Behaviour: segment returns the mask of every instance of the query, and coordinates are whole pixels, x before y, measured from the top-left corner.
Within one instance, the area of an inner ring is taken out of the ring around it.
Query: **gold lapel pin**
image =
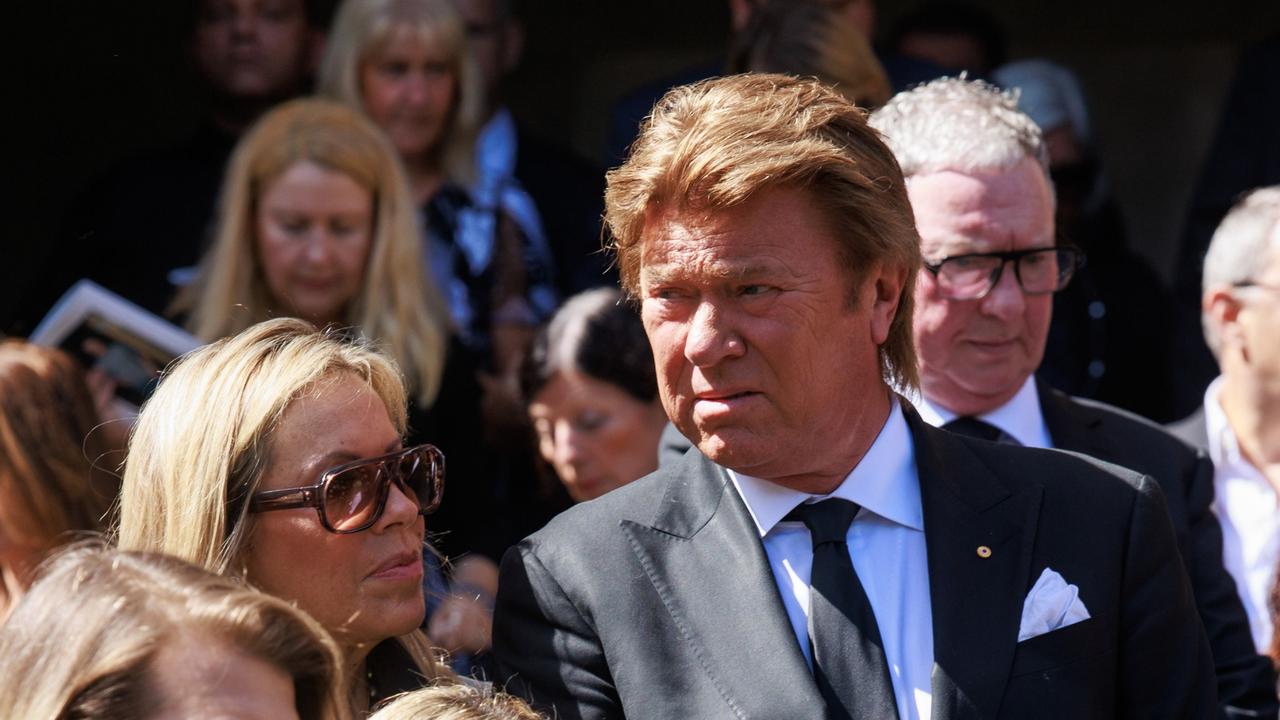
[[[979,557],[985,559],[991,557],[992,551],[990,547],[983,545],[977,548],[976,552]]]

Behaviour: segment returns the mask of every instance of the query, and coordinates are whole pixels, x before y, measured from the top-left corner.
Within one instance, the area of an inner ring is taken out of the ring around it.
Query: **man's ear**
[[[1228,285],[1218,285],[1205,292],[1202,299],[1202,310],[1204,322],[1211,323],[1220,345],[1225,345],[1229,341],[1238,346],[1243,342],[1243,335],[1238,320],[1243,306],[1232,287]]]
[[[877,345],[883,344],[887,339],[898,310],[902,293],[909,273],[905,267],[894,268],[882,265],[875,271],[875,278],[871,285],[871,322],[870,326],[873,342]]]

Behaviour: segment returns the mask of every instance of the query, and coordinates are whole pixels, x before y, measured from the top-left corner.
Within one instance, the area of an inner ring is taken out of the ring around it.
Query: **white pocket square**
[[[1049,568],[1045,569],[1025,599],[1018,638],[1021,642],[1090,618],[1090,614],[1078,595],[1078,587],[1067,583],[1059,573]]]

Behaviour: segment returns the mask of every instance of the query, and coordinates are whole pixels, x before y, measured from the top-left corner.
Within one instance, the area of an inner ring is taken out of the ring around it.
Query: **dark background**
[[[992,0],[984,4],[1006,25],[1011,59],[1047,56],[1078,71],[1091,107],[1095,134],[1134,246],[1166,279],[1171,272],[1187,200],[1220,114],[1220,106],[1241,49],[1280,29],[1280,0],[1225,0],[1201,4],[1088,0],[1071,3]],[[183,7],[181,0],[55,0],[31,4],[10,18],[11,82],[18,87],[8,113],[19,127],[8,155],[15,202],[3,246],[0,315],[8,316],[39,276],[33,269],[45,266],[66,207],[76,192],[120,157],[173,141],[191,130],[200,112],[200,97],[188,73],[180,30]],[[721,57],[728,37],[728,12],[724,0],[527,0],[516,4],[528,30],[524,64],[511,80],[509,103],[534,133],[603,163],[609,106],[630,88]],[[881,0],[878,27],[881,35],[913,4]]]

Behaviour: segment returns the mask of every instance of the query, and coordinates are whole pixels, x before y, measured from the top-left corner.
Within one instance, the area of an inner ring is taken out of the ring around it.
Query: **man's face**
[[[1268,399],[1280,398],[1280,288],[1280,226],[1273,231],[1272,247],[1265,258],[1258,259],[1262,268],[1253,278],[1255,286],[1235,290],[1234,295],[1239,299],[1240,309],[1234,320],[1239,325],[1240,359],[1244,361],[1248,373],[1252,375],[1256,387],[1262,390]],[[1240,367],[1238,361],[1223,361],[1224,369]]]
[[[193,51],[197,67],[221,96],[237,98],[270,99],[285,97],[300,92],[313,68],[313,39],[302,0],[202,0],[193,43]]]
[[[669,417],[710,459],[737,471],[786,484],[789,477],[844,474],[871,439],[855,437],[874,407],[884,408],[885,390],[878,361],[878,345],[886,339],[906,273],[867,267],[867,281],[853,294],[830,227],[804,191],[788,188],[766,189],[741,206],[709,213],[677,210],[650,218],[644,233],[639,278],[642,318],[654,352],[661,399]]]
[[[914,335],[920,362],[922,390],[926,398],[962,415],[976,414],[995,409],[1011,399],[1041,362],[1051,317],[1052,295],[1026,296],[1018,284],[1012,264],[1004,267],[998,282],[983,299],[951,300],[943,296],[931,272],[921,272],[915,289]],[[976,174],[946,171],[914,176],[907,184],[926,263],[961,254],[1018,250],[1054,246],[1053,203],[1050,187],[1038,163],[1027,159],[1008,169]]]
[[[480,71],[487,103],[494,102],[503,77],[514,68],[517,58],[518,50],[512,37],[512,19],[504,16],[499,5],[499,0],[455,0],[466,26],[468,47]]]

